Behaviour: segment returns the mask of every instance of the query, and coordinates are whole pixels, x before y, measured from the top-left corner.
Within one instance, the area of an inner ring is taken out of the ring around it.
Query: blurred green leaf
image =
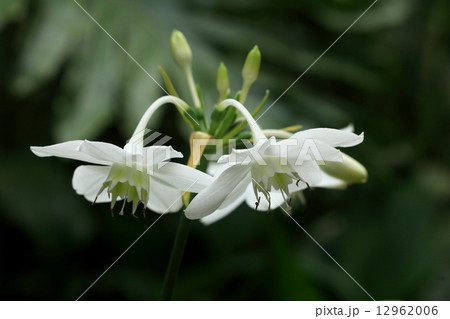
[[[2,0],[0,3],[0,29],[2,29],[3,25],[4,25],[9,22],[17,20],[23,17],[26,6],[25,5],[25,0]]]

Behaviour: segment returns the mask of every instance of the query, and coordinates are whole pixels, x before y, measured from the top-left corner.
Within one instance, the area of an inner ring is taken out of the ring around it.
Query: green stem
[[[197,91],[195,83],[193,76],[192,70],[189,66],[189,68],[185,69],[185,76],[186,76],[190,92],[193,99],[194,105],[197,108],[201,108],[201,104]]]
[[[176,280],[178,274],[182,259],[189,232],[191,221],[187,218],[181,213],[177,231],[171,253],[162,288],[160,298],[160,300],[171,300]]]

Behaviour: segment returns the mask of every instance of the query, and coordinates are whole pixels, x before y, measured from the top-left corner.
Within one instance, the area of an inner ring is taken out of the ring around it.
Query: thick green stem
[[[176,280],[178,274],[182,259],[189,232],[190,225],[192,221],[185,217],[182,212],[180,218],[176,235],[165,276],[160,296],[160,300],[171,300]]]

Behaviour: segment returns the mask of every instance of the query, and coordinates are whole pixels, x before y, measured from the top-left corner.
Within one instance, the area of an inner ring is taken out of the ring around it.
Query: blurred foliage
[[[369,169],[369,182],[343,191],[317,190],[306,193],[306,207],[296,205],[293,216],[377,299],[449,300],[450,296],[450,172],[447,122],[450,114],[449,2],[445,0],[380,0],[259,120],[263,127],[283,127],[291,125],[342,127],[353,121],[357,132],[365,131],[366,141],[350,152]],[[4,0],[0,1],[0,117],[1,121],[0,194],[0,299],[75,300],[158,216],[154,214],[137,220],[129,216],[111,218],[107,205],[91,205],[72,190],[70,180],[77,163],[56,159],[40,159],[32,155],[28,147],[76,139],[96,139],[123,145],[147,106],[164,92],[71,0]],[[203,88],[206,103],[210,105],[217,99],[214,87],[215,72],[221,60],[228,66],[233,91],[240,85],[240,71],[247,52],[257,43],[263,55],[260,77],[247,101],[250,109],[258,103],[267,88],[271,90],[270,105],[373,1],[349,0],[211,1],[79,0],[80,4],[161,84],[157,66],[162,65],[174,80],[177,90],[187,96],[181,72],[176,69],[169,53],[169,35],[174,28],[184,32],[193,48],[195,77]],[[206,228],[197,222],[192,228],[174,298],[192,300],[366,300],[367,296],[287,217],[278,211],[259,214],[243,206],[235,214]],[[157,299],[179,216],[175,214],[164,217],[85,295],[83,299]],[[148,126],[171,136],[174,148],[186,153],[187,128],[178,118],[175,110],[165,110]]]

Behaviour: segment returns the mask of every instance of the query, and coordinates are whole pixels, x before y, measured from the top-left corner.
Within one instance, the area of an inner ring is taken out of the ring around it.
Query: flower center
[[[255,196],[258,200],[255,204],[257,209],[260,200],[259,193],[262,193],[268,202],[270,207],[271,201],[269,192],[275,190],[280,192],[287,207],[290,207],[290,197],[289,184],[296,183],[297,187],[299,182],[302,181],[297,172],[288,164],[283,164],[279,163],[279,160],[271,157],[265,157],[264,160],[267,165],[252,165],[251,171],[253,188]],[[308,187],[310,186],[305,182]]]
[[[124,200],[121,210],[119,214],[123,215],[124,206],[126,202],[133,202],[132,215],[134,216],[138,205],[142,202],[144,206],[143,209],[144,213],[149,200],[150,182],[150,176],[147,174],[134,168],[122,164],[114,163],[111,167],[109,174],[98,193],[97,196],[106,189],[108,194],[111,198],[111,211],[112,211],[117,200]]]

